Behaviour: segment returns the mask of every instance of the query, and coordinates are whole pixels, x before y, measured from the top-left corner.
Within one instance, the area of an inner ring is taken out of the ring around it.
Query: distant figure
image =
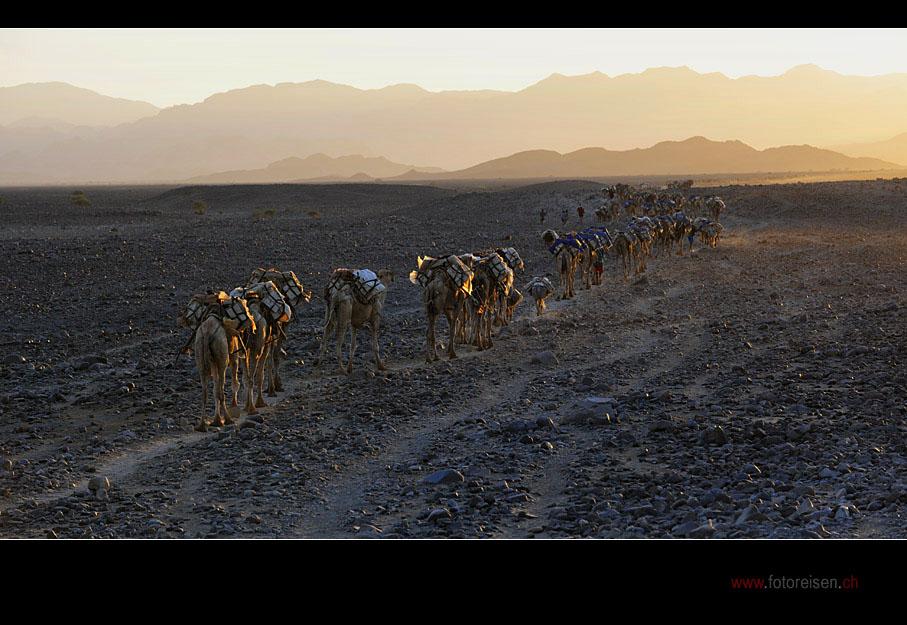
[[[540,208],[539,212],[540,218],[540,223],[544,223],[546,214],[544,208]]]
[[[604,255],[603,250],[599,250],[595,252],[595,256],[593,260],[593,266],[595,274],[593,282],[594,284],[599,285],[601,284],[603,272],[604,260]]]
[[[585,211],[584,207],[580,204],[577,209],[577,211],[580,224],[581,223],[583,222],[584,213]]]
[[[564,228],[565,227],[569,219],[569,214],[568,209],[565,208],[562,212],[561,217]]]

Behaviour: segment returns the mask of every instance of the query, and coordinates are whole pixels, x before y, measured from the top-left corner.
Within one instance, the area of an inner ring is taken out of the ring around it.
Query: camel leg
[[[253,400],[255,373],[259,365],[260,359],[258,354],[250,353],[247,358],[244,370],[244,378],[246,386],[246,393],[244,405],[244,411],[248,414],[258,414]]]
[[[385,371],[388,369],[381,360],[379,353],[379,348],[377,339],[380,322],[380,316],[370,323],[372,348],[377,368],[381,371]]]
[[[284,331],[284,335],[280,337],[274,345],[272,345],[270,358],[273,390],[276,392],[283,392],[284,388],[282,382],[279,372],[279,368],[282,346],[285,341],[286,327],[286,323],[281,323],[277,326]]]
[[[485,340],[484,342],[485,334],[485,322],[486,314],[484,311],[479,315],[477,315],[473,328],[473,345],[475,345],[480,352],[485,348]]]
[[[486,336],[487,338],[486,349],[491,349],[493,346],[492,332],[493,328],[493,315],[490,311],[486,318]]]
[[[426,331],[426,359],[428,363],[431,363],[438,359],[435,331],[435,327],[437,315],[428,314],[428,323]]]
[[[195,430],[204,432],[207,431],[206,413],[208,389],[207,386],[207,378],[211,376],[206,376],[201,366],[199,366],[199,372],[202,390],[201,405],[201,412],[200,421]]]
[[[231,369],[231,392],[232,394],[230,407],[238,406],[238,396],[240,391],[239,384],[239,373],[238,364],[239,358],[237,353],[231,353],[228,358],[228,363]],[[230,344],[230,348],[232,349],[234,345]]]
[[[266,348],[263,354],[258,357],[256,366],[254,371],[254,375],[256,390],[256,394],[257,398],[254,404],[256,408],[268,406],[263,398],[262,393],[263,384],[268,360],[268,352]]]
[[[230,363],[229,357],[227,363],[224,369],[220,370],[219,374],[219,378],[221,389],[220,405],[222,409],[222,415],[221,422],[225,425],[233,424],[233,421],[228,410],[226,403],[226,368]],[[233,378],[238,378],[238,376],[235,372],[231,370],[231,386],[232,384]]]
[[[332,322],[324,327],[319,357],[316,366],[320,374],[322,371],[324,358],[326,351],[327,343],[331,329],[335,327],[335,323]]]
[[[272,357],[273,345],[270,349],[266,348],[265,353],[262,357],[262,379],[266,394],[271,397],[277,397],[277,390],[274,381],[273,371],[270,366]]]
[[[337,323],[337,331],[336,352],[340,373],[345,375],[347,372],[342,360],[342,343],[345,337],[347,329],[346,323],[338,318]]]
[[[282,386],[278,389],[278,382],[273,364],[274,353],[278,348],[278,343],[273,343],[268,350],[268,355],[265,361],[265,380],[266,394],[269,396],[277,396],[278,391],[282,390]]]
[[[346,371],[348,374],[352,373],[354,365],[354,358],[356,349],[357,339],[357,330],[356,326],[351,324],[350,327],[351,338],[350,347],[350,352],[348,364]]]
[[[215,410],[214,419],[211,424],[216,427],[223,426],[222,405],[224,411],[226,410],[225,395],[224,389],[225,385],[225,371],[216,365],[213,370],[214,384],[214,394]]]
[[[454,359],[458,358],[455,349],[455,341],[453,340],[456,332],[459,315],[462,308],[463,304],[462,302],[454,309],[452,316],[449,312],[445,311],[449,316],[448,318],[450,326],[450,339],[448,349],[448,355],[450,359]]]

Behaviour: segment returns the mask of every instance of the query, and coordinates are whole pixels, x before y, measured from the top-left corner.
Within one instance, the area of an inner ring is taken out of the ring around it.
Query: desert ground
[[[91,206],[71,206],[71,188],[0,188],[0,538],[38,538],[347,538],[560,538],[886,538],[906,536],[899,513],[907,503],[904,342],[907,239],[907,179],[697,187],[688,194],[718,193],[727,203],[719,246],[649,261],[647,274],[624,280],[609,259],[603,285],[550,304],[543,317],[524,299],[510,326],[498,330],[491,351],[459,346],[459,359],[426,364],[422,289],[405,279],[420,256],[514,246],[526,262],[517,289],[534,276],[557,278],[553,259],[540,241],[539,207],[547,207],[547,226],[560,230],[559,210],[568,207],[576,229],[576,203],[595,209],[600,182],[561,181],[497,190],[371,184],[192,187],[81,187]],[[291,326],[281,373],[286,387],[257,417],[240,416],[236,425],[195,432],[201,392],[194,360],[176,353],[190,335],[175,320],[193,293],[242,285],[256,267],[292,270],[314,297]],[[336,267],[392,269],[399,277],[390,287],[379,343],[388,372],[376,373],[366,332],[360,332],[355,373],[343,377],[330,349],[322,376],[315,371],[325,309],[320,291]],[[191,209],[197,198],[208,205],[202,216]],[[447,343],[447,325],[441,319],[438,339]]]

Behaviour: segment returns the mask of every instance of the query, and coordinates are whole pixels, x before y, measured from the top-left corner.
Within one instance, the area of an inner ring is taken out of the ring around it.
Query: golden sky
[[[600,71],[610,76],[639,72],[650,67],[685,65],[700,73],[719,72],[734,78],[746,75],[776,76],[797,65],[811,63],[845,74],[872,75],[907,71],[907,29],[412,29],[0,29],[0,86],[49,81],[65,82],[112,96],[141,100],[160,106],[198,102],[217,92],[253,85],[322,79],[368,89],[411,82],[432,91],[455,89],[492,89],[517,91],[555,73],[574,75]]]

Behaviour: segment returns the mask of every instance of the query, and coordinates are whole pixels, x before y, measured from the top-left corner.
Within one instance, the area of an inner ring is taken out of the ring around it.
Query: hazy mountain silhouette
[[[29,83],[11,87],[0,87],[0,125],[14,125],[62,127],[75,126],[109,126],[130,122],[157,114],[161,109],[149,103],[105,96],[90,90],[59,82]]]
[[[738,140],[759,149],[779,145],[842,145],[875,140],[904,131],[903,113],[907,108],[907,73],[867,77],[843,75],[806,64],[774,77],[745,76],[734,80],[719,73],[701,74],[687,68],[653,68],[640,73],[610,77],[599,72],[571,77],[555,74],[521,91],[453,91],[431,92],[414,85],[394,85],[382,89],[364,90],[323,81],[250,86],[213,95],[200,103],[165,108],[152,115],[117,125],[109,115],[107,128],[85,128],[98,120],[74,119],[57,109],[46,110],[45,96],[36,96],[26,112],[0,103],[0,167],[0,174],[15,171],[62,180],[126,181],[183,180],[198,173],[261,169],[284,158],[313,153],[381,155],[395,163],[421,163],[456,171],[499,157],[544,147],[566,155],[594,144],[616,151],[699,135],[721,141]],[[8,127],[26,117],[50,118],[76,127]],[[787,147],[784,158],[794,153]]]
[[[836,146],[830,148],[839,151],[850,156],[859,157],[871,157],[903,163],[907,163],[907,131],[884,141],[851,144]]]
[[[422,168],[394,163],[383,157],[370,158],[359,155],[352,155],[332,158],[324,154],[315,154],[305,158],[292,157],[273,162],[263,169],[230,171],[195,177],[185,182],[208,184],[239,183],[279,183],[284,182],[346,180],[369,180],[397,176],[414,170],[418,173],[443,173],[443,169],[431,167]]]
[[[461,170],[444,174],[424,174],[410,172],[394,180],[423,180],[570,177],[594,177],[624,175],[785,172],[789,171],[872,170],[901,168],[900,164],[869,158],[854,158],[829,150],[806,146],[787,146],[757,150],[739,141],[714,142],[702,137],[694,137],[680,142],[668,141],[659,143],[649,148],[623,151],[611,151],[600,148],[587,148],[565,154],[547,150],[532,150],[489,161]]]

